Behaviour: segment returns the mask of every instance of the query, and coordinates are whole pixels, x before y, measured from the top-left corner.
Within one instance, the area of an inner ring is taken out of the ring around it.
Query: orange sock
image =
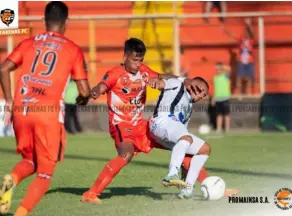
[[[35,172],[35,168],[34,163],[28,160],[24,159],[17,164],[16,165],[11,173],[11,175],[14,181],[15,185],[19,184],[22,180],[31,175]]]
[[[204,180],[209,176],[207,171],[205,167],[201,167],[203,168],[201,169],[199,175],[197,179],[198,182],[202,183],[203,181]]]
[[[20,205],[18,209],[24,209],[28,212],[30,212],[38,203],[45,194],[50,186],[51,178],[41,177],[37,175],[35,179],[30,185],[24,199]],[[24,216],[20,214],[19,216]]]
[[[200,171],[199,175],[197,179],[198,182],[202,183],[204,179],[208,177],[208,172],[207,172],[205,167],[203,167]],[[190,161],[191,163],[192,156],[190,156],[186,155],[183,162],[183,165],[186,170],[189,170],[190,166]]]
[[[22,206],[18,207],[18,208],[15,213],[14,216],[24,216],[28,215],[28,211],[23,207]]]
[[[106,165],[98,177],[95,182],[92,186],[89,191],[94,193],[98,195],[100,195],[103,190],[109,185],[112,180],[119,172],[123,167],[127,165],[127,161],[122,158],[123,157],[118,156],[117,157],[113,159],[107,164]]]

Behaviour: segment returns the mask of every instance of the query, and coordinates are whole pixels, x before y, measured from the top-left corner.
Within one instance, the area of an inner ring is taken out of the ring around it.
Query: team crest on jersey
[[[126,94],[129,94],[130,92],[130,91],[127,87],[123,87],[125,88],[122,88],[122,92]]]
[[[5,10],[1,10],[1,21],[6,25],[9,27],[10,24],[14,21],[15,15],[14,10],[8,9],[3,9]]]

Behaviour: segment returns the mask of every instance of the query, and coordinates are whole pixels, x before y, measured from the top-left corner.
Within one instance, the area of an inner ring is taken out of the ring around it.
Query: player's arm
[[[13,100],[11,90],[11,85],[10,72],[16,69],[17,68],[16,64],[12,61],[8,59],[7,59],[1,64],[0,69],[0,81],[2,89],[6,103],[12,102]]]
[[[107,85],[102,82],[99,83],[99,84],[92,88],[91,93],[91,97],[95,100],[101,96],[102,94],[106,93],[108,89]]]
[[[113,88],[116,84],[119,77],[119,76],[118,72],[115,73],[114,71],[110,70],[104,76],[102,80],[99,84],[92,88],[91,93],[91,97],[95,100],[100,97],[100,96],[108,91]]]
[[[79,94],[79,95],[76,99],[76,103],[79,105],[86,105],[88,102],[90,95],[90,86],[88,80],[86,63],[84,57],[83,53],[79,47],[76,54],[76,56],[73,67],[71,73],[72,78],[75,82],[76,83]]]

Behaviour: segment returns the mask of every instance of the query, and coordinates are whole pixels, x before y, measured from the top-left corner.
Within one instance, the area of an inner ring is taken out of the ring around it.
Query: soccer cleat
[[[179,194],[178,193],[178,198],[183,199],[183,200],[186,199],[193,199],[194,197],[194,195],[192,191],[188,189],[184,188],[184,190],[183,188]]]
[[[14,185],[12,177],[9,175],[5,175],[2,180],[0,188],[0,214],[6,214],[10,211],[12,200],[13,191]]]
[[[187,185],[184,181],[180,179],[178,175],[174,175],[170,176],[166,176],[162,181],[163,185],[167,187],[174,186],[178,187],[179,188],[186,188],[187,186]]]
[[[224,197],[230,197],[236,195],[240,192],[238,189],[226,189],[224,195]]]
[[[81,198],[80,202],[88,203],[99,204],[102,202],[97,196],[98,195],[92,192],[88,191],[84,193],[83,192],[82,199]]]

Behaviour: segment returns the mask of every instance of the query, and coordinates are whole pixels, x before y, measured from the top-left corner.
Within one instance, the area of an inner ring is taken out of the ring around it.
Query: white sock
[[[207,155],[196,155],[192,157],[189,170],[187,175],[186,182],[188,186],[188,190],[193,190],[193,187],[199,175],[199,173],[201,169],[207,160],[209,156]]]
[[[179,171],[182,164],[187,150],[190,145],[191,144],[187,141],[185,140],[180,140],[173,148],[172,150],[171,159],[170,163],[168,176],[177,175],[178,175],[178,171]]]

